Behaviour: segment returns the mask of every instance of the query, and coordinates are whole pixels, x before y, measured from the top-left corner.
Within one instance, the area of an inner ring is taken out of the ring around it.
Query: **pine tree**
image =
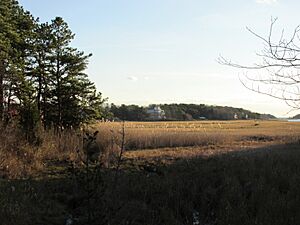
[[[51,52],[51,26],[47,23],[43,23],[41,24],[37,24],[34,30],[34,35],[32,41],[32,47],[33,45],[32,54],[32,66],[30,75],[31,75],[36,94],[36,101],[39,118],[43,123],[46,129],[47,111],[47,102],[49,102],[49,93],[48,89],[49,83],[49,67],[48,69],[49,61],[49,56]]]
[[[17,100],[21,105],[27,102],[28,98],[32,94],[29,81],[26,77],[27,68],[31,45],[30,46],[29,40],[33,33],[33,28],[36,22],[31,15],[20,6],[17,1],[11,0],[1,0],[0,5],[0,119],[7,118],[10,107],[13,100]]]
[[[52,21],[51,28],[51,52],[49,57],[50,65],[49,72],[51,86],[49,86],[50,90],[51,100],[48,109],[50,109],[50,117],[48,121],[52,123],[60,129],[63,127],[79,126],[81,122],[86,122],[94,118],[100,117],[101,106],[103,102],[101,94],[97,94],[95,86],[88,78],[87,74],[84,73],[88,64],[88,60],[91,56],[91,54],[87,55],[75,48],[70,47],[70,44],[74,36],[67,24],[62,18],[58,17]]]
[[[4,115],[5,93],[6,92],[5,85],[5,81],[10,60],[12,51],[12,41],[17,39],[17,35],[16,30],[12,24],[13,10],[14,12],[13,7],[14,9],[16,3],[14,3],[10,0],[4,0],[0,2],[0,120],[3,120]]]
[[[107,100],[102,98],[101,93],[97,93],[94,83],[89,80],[87,74],[84,73],[88,64],[88,60],[91,56],[70,46],[74,36],[68,25],[62,18],[58,17],[49,23],[39,23],[14,0],[1,0],[0,5],[0,120],[3,120],[5,114],[10,111],[11,105],[18,106],[19,121],[21,126],[30,140],[34,135],[34,130],[39,120],[43,122],[45,128],[49,127],[53,125],[59,129],[66,127],[76,127],[83,123],[103,117],[103,103]]]

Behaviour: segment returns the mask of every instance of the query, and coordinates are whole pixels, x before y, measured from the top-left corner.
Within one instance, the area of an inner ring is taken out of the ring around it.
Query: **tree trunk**
[[[37,104],[39,115],[40,118],[41,114],[41,101],[42,85],[42,78],[44,71],[40,56],[39,55],[39,59],[38,61],[40,69],[38,76],[38,87],[37,100]]]
[[[47,120],[46,105],[46,100],[47,102],[46,98],[48,97],[46,97],[48,92],[46,80],[45,82],[45,77],[44,80],[44,84],[45,84],[44,88],[43,97],[42,96],[43,100],[43,105],[42,114],[42,118],[45,131],[47,128]]]
[[[61,82],[60,65],[60,55],[58,52],[57,59],[56,71],[57,87],[57,92],[58,108],[58,127],[61,132],[62,129],[62,113],[61,96]]]
[[[3,121],[4,107],[4,83],[5,69],[5,65],[3,61],[4,60],[0,60],[0,121]]]

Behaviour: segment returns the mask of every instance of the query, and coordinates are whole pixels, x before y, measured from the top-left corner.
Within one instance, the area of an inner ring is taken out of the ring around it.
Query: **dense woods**
[[[86,54],[70,45],[75,36],[62,18],[58,17],[49,22],[42,23],[19,5],[17,1],[11,0],[1,0],[0,5],[0,120],[8,124],[12,119],[17,120],[23,129],[28,132],[32,131],[36,126],[40,125],[46,128],[52,127],[59,129],[70,127],[78,127],[81,123],[101,118],[102,109],[102,105],[105,100],[96,89],[94,83],[89,80],[88,75],[84,72],[87,67],[91,54]]]

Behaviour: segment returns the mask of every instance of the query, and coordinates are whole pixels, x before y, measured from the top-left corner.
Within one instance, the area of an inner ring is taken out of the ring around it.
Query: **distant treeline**
[[[300,114],[298,114],[292,117],[290,118],[293,119],[300,119]]]
[[[174,120],[196,120],[204,118],[211,120],[221,120],[242,119],[259,119],[261,114],[251,112],[251,111],[240,108],[229,107],[225,106],[213,106],[202,104],[198,105],[194,104],[165,104],[160,107],[165,111],[167,119]]]
[[[266,114],[261,114],[249,111],[241,108],[237,108],[225,106],[214,106],[202,104],[160,104],[159,106],[164,112],[164,120],[178,120],[182,121],[191,120],[201,120],[205,119],[210,120],[221,120],[244,119],[272,119],[276,118],[272,115]],[[112,116],[116,119],[132,121],[145,121],[149,120],[149,115],[147,112],[148,109],[154,108],[154,104],[147,107],[135,105],[125,105],[117,106],[112,104],[109,110]]]

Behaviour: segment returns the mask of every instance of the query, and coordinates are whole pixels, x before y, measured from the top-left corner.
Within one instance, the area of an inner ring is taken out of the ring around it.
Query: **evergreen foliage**
[[[79,125],[95,119],[100,119],[104,115],[103,104],[106,100],[97,91],[94,83],[89,80],[88,75],[84,72],[88,65],[88,60],[92,55],[86,54],[70,45],[75,36],[72,32],[63,18],[58,17],[49,22],[41,23],[21,7],[17,1],[13,0],[0,0],[0,120],[9,122],[13,116],[18,117],[19,123],[27,134],[31,133],[39,123],[43,124],[44,128],[54,127],[60,130],[64,128],[81,126]]]

